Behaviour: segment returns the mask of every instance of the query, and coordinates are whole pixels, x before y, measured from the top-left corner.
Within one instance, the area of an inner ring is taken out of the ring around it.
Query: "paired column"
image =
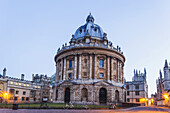
[[[79,74],[78,79],[81,79],[81,55],[79,55]]]
[[[75,55],[74,64],[74,79],[77,79],[77,55]]]
[[[61,68],[60,66],[61,70],[61,78],[59,79],[63,80],[63,67],[64,69],[63,65],[63,61],[64,61],[62,57],[61,64]]]
[[[96,65],[97,61],[97,56],[98,55],[94,54],[94,79],[98,78],[97,77],[96,71],[97,67],[97,63]]]
[[[65,80],[66,76],[66,56],[64,59],[64,67],[63,65],[64,69],[63,76],[63,80]]]
[[[93,70],[92,65],[92,55],[90,53],[89,57],[90,55],[89,62],[89,78],[92,79],[92,68]]]

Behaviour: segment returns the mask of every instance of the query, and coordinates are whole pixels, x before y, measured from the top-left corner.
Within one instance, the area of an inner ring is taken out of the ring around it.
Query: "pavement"
[[[153,107],[135,107],[123,109],[117,110],[78,110],[70,109],[72,110],[66,109],[68,110],[62,109],[20,109],[16,110],[8,109],[0,109],[0,113],[170,113],[170,108],[160,107],[155,107],[151,106]]]

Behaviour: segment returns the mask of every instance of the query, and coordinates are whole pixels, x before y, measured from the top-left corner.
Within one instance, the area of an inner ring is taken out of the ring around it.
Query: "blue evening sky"
[[[55,66],[54,57],[58,48],[63,44],[70,41],[71,37],[79,26],[85,24],[85,20],[90,11],[95,18],[95,22],[102,27],[104,32],[108,33],[108,39],[112,41],[115,47],[119,45],[122,49],[126,58],[124,74],[127,81],[131,80],[133,75],[133,70],[136,69],[143,71],[144,67],[146,67],[147,73],[147,79],[149,87],[149,96],[156,91],[156,80],[159,75],[159,70],[163,68],[165,60],[166,59],[170,60],[170,50],[169,52],[170,44],[170,0],[99,0],[36,0],[0,0],[0,71],[1,75],[4,67],[7,67],[7,75],[20,78],[21,73],[25,74],[25,79],[31,80],[31,75],[36,73],[41,74],[46,74],[50,76],[55,73]]]

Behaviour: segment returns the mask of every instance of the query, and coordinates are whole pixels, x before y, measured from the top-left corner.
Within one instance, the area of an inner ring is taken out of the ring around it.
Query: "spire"
[[[167,58],[165,61],[165,66],[163,67],[168,67]]]
[[[135,74],[135,68],[134,70],[134,76]]]
[[[162,73],[160,69],[160,78],[162,78]]]
[[[89,22],[94,22],[94,19],[92,15],[91,16],[91,11],[86,20],[87,24]]]
[[[162,84],[162,73],[160,69],[160,80]]]
[[[6,73],[7,69],[5,67],[3,70],[3,77],[7,76],[6,75]]]
[[[146,74],[146,68],[144,68],[144,74]]]

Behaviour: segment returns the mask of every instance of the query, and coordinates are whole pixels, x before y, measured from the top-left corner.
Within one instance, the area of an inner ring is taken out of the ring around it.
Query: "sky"
[[[115,48],[118,44],[123,51],[126,59],[124,71],[124,75],[127,81],[133,80],[132,79],[134,69],[141,70],[142,73],[146,67],[149,96],[156,91],[156,79],[158,78],[160,68],[162,71],[166,58],[170,63],[170,54],[169,50],[170,44],[170,0],[95,0],[54,0],[0,0],[0,74],[5,66],[7,69],[7,75],[19,78],[21,74],[25,74],[25,79],[31,80],[32,74],[47,74],[49,77],[55,73],[55,66],[54,57],[56,54],[58,48],[62,46],[62,44],[70,42],[71,37],[80,26],[84,24],[90,11],[95,19],[95,23],[102,27],[103,31],[107,33],[108,39],[113,42]]]

